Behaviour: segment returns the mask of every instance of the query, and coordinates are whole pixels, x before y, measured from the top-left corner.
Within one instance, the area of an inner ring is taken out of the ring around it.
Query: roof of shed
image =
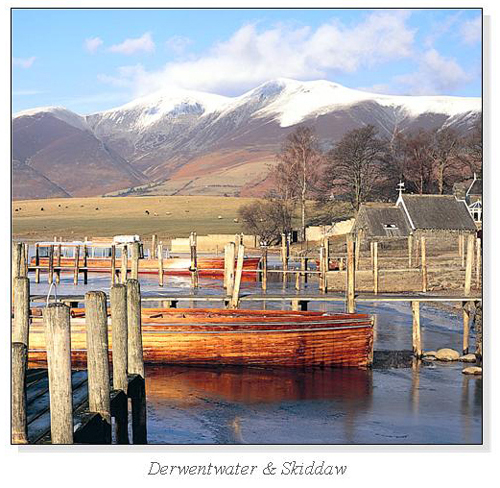
[[[403,194],[402,199],[415,228],[420,229],[455,230],[475,231],[476,227],[464,201],[458,200],[453,196],[449,195],[411,195]]]

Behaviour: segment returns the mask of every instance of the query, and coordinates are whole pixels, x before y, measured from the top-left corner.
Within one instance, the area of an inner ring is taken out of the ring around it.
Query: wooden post
[[[466,259],[465,280],[464,293],[466,296],[470,295],[471,284],[472,278],[473,256],[474,252],[474,235],[470,234],[467,241],[467,254]]]
[[[47,355],[49,387],[51,430],[51,438],[52,444],[73,444],[73,415],[71,371],[70,328],[70,308],[63,303],[51,303],[43,311],[47,349]]]
[[[29,272],[29,245],[28,243],[24,243],[24,258],[23,256],[24,271],[23,276],[28,276]]]
[[[357,235],[355,246],[355,270],[359,270],[360,258],[360,254],[362,238],[362,230],[358,230]]]
[[[14,316],[12,336],[12,342],[17,342],[25,344],[28,348],[29,327],[30,321],[30,289],[29,278],[25,277],[16,277],[14,280]]]
[[[308,265],[308,258],[306,257],[302,257],[301,260],[301,267],[304,285],[305,284],[308,282],[308,275],[307,271]]]
[[[152,235],[151,254],[151,258],[154,259],[157,257],[157,235],[155,234]]]
[[[78,284],[79,272],[79,253],[80,247],[78,246],[77,245],[75,249],[74,266],[74,284],[76,285]]]
[[[106,430],[105,442],[111,442],[111,419],[110,396],[110,384],[108,354],[108,334],[107,317],[106,294],[101,291],[91,291],[85,294],[86,322],[87,358],[89,411],[99,413],[109,426]]]
[[[11,385],[12,389],[11,418],[12,422],[11,435],[12,444],[28,444],[26,400],[26,374],[28,350],[26,344],[18,342],[12,342],[12,368]]]
[[[287,275],[286,271],[288,270],[287,246],[287,240],[286,236],[283,232],[281,235],[281,249],[282,267],[283,273],[282,275],[283,283],[286,283],[287,279]]]
[[[234,282],[235,264],[235,242],[231,242],[225,245],[225,256],[224,260],[225,268],[224,267],[225,273],[224,279],[226,290],[228,296],[232,295],[233,286]]]
[[[415,267],[418,267],[419,265],[420,247],[420,240],[418,239],[416,239],[414,247],[415,249]]]
[[[297,291],[300,290],[301,274],[302,274],[297,268],[295,275],[295,288]]]
[[[411,268],[412,266],[412,254],[413,248],[413,235],[409,235],[408,238],[408,267]]]
[[[86,245],[84,245],[83,248],[83,264],[84,268],[83,272],[84,282],[85,286],[88,282],[88,249]]]
[[[138,242],[134,242],[131,246],[131,257],[132,261],[131,268],[131,279],[138,280],[139,257],[139,244]]]
[[[59,284],[60,283],[61,269],[61,260],[62,248],[60,244],[57,247],[57,258],[56,262],[57,270],[55,270],[56,279],[56,283]]]
[[[123,245],[122,247],[121,264],[121,269],[120,274],[121,282],[122,284],[126,284],[128,279],[128,249],[127,245]]]
[[[470,324],[470,310],[467,301],[462,302],[463,318],[463,347],[462,351],[463,355],[468,354],[469,350],[469,346]]]
[[[481,240],[480,238],[476,238],[476,287],[479,291],[481,288]]]
[[[476,302],[475,305],[476,306],[475,313],[475,329],[476,333],[475,342],[475,353],[477,361],[482,361],[482,354],[483,332],[482,307],[482,302]]]
[[[23,251],[22,247],[22,243],[15,243],[12,249],[12,288],[14,291],[14,278],[19,277],[17,276],[22,276],[21,271],[21,256]]]
[[[344,258],[342,257],[340,257],[339,262],[339,271],[342,271],[344,268]]]
[[[355,243],[351,235],[347,235],[347,284],[346,288],[347,308],[347,313],[354,313],[355,309]]]
[[[374,241],[370,241],[370,250],[371,266],[373,270],[373,242]]]
[[[266,291],[267,289],[268,267],[268,251],[267,246],[263,246],[262,249],[262,277],[261,275],[262,281],[262,290]]]
[[[111,286],[115,285],[116,281],[116,246],[113,244],[111,247]]]
[[[421,261],[422,283],[422,290],[423,292],[427,292],[427,274],[426,255],[426,251],[425,236],[421,236]]]
[[[132,398],[132,432],[134,444],[143,444],[147,442],[147,421],[145,395],[145,375],[142,343],[141,306],[140,286],[138,280],[132,279],[127,282],[127,310],[128,332],[128,373],[138,375],[142,383],[141,387],[142,391],[141,395]]]
[[[39,246],[38,242],[35,246],[35,268],[36,266],[35,273],[35,283],[37,283],[37,285],[40,281],[40,268],[39,270],[40,265]]]
[[[190,237],[190,242],[191,262],[190,266],[191,276],[191,283],[193,288],[198,288],[198,282],[197,255],[197,240],[196,233],[191,232]]]
[[[372,242],[373,256],[373,272],[374,290],[374,294],[378,294],[378,242]]]
[[[164,282],[163,261],[163,245],[164,244],[160,243],[157,248],[158,269],[159,277],[158,275],[159,281],[159,286],[163,288]]]
[[[232,296],[230,304],[230,307],[234,309],[238,308],[239,300],[239,293],[241,284],[241,280],[243,267],[244,253],[245,249],[243,245],[241,244],[238,249],[237,265],[236,270],[234,282],[234,286],[232,292]]]
[[[413,352],[416,357],[419,358],[422,356],[421,331],[420,318],[420,302],[416,301],[411,302],[412,310],[413,323],[412,328],[412,340]]]
[[[128,350],[128,331],[127,308],[127,287],[123,284],[116,284],[110,288],[111,325],[112,323],[112,350],[113,372],[113,388],[122,390],[127,392],[128,383],[127,374]]]
[[[48,282],[49,284],[53,283],[54,265],[54,245],[50,245],[49,249],[48,266]]]
[[[327,271],[328,267],[327,254],[327,250],[325,246],[323,245],[320,249],[320,290],[325,293],[327,292]]]
[[[461,265],[462,269],[465,265],[465,235],[461,234],[459,235],[460,245],[460,249]]]

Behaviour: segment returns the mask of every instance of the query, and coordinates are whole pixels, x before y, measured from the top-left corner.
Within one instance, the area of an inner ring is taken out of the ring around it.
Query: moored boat
[[[365,368],[371,366],[373,353],[373,325],[371,316],[363,314],[353,314],[289,311],[198,309],[142,309],[142,331],[144,358],[146,363],[190,365],[219,365],[277,367],[352,367]],[[86,362],[86,343],[85,310],[72,308],[71,338],[72,360],[75,364]],[[42,320],[34,318],[30,329],[29,346],[29,361],[34,362],[46,361],[45,340]],[[112,335],[110,326],[109,331],[110,350],[112,355]]]

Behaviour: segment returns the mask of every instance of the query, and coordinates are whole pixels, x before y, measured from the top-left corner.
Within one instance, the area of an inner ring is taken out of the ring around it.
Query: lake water
[[[480,444],[482,440],[482,378],[462,375],[463,363],[420,362],[410,360],[396,367],[377,366],[368,371],[344,369],[320,370],[205,368],[162,366],[146,367],[146,382],[148,405],[148,442],[155,444],[468,444]],[[375,358],[382,351],[407,351],[411,349],[411,311],[409,303],[357,304],[357,311],[376,315]],[[462,320],[458,314],[424,305],[420,308],[424,351],[445,347],[462,350]],[[109,275],[90,274],[87,286],[72,284],[72,275],[64,275],[56,291],[60,294],[80,294],[90,290],[109,290]],[[190,289],[189,277],[166,277],[164,289],[160,289],[154,276],[140,276],[141,288],[144,293],[157,291],[188,293]],[[221,284],[219,280],[200,279],[200,293],[222,293]],[[344,311],[343,303],[312,303],[310,310]],[[46,276],[42,275],[42,284],[31,283],[31,294],[47,294]],[[242,291],[260,291],[260,283],[244,282]],[[271,294],[283,290],[281,282],[270,281],[268,289]],[[312,279],[308,291],[317,291],[317,283]],[[283,306],[278,303],[267,303],[268,309]],[[263,304],[251,303],[247,308],[260,308]],[[472,331],[471,351],[474,347],[474,331]],[[190,306],[181,302],[178,306]],[[207,306],[200,303],[193,306]]]

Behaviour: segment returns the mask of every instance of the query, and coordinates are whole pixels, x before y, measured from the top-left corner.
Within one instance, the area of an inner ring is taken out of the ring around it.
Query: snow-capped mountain
[[[27,155],[22,147],[32,139],[40,140],[39,134],[47,135],[55,121],[78,131],[81,137],[92,137],[101,144],[101,148],[114,162],[114,167],[124,169],[127,177],[119,179],[121,183],[106,186],[123,188],[149,182],[155,185],[155,191],[170,193],[247,193],[264,179],[263,167],[272,161],[284,137],[298,124],[312,125],[325,146],[331,146],[347,131],[366,124],[374,124],[382,135],[390,135],[396,130],[451,126],[465,132],[481,112],[481,99],[438,96],[418,97],[375,94],[351,89],[329,81],[315,81],[303,82],[281,78],[267,82],[236,98],[192,91],[168,89],[133,101],[115,109],[83,116],[60,107],[51,107],[24,111],[14,116],[14,149],[15,159],[40,171],[36,164],[41,148]],[[72,152],[64,149],[64,160],[71,164]],[[103,193],[104,181],[102,188],[92,187],[88,192]],[[59,180],[55,183],[64,190],[69,191]],[[23,137],[15,130],[19,126],[23,128]]]

